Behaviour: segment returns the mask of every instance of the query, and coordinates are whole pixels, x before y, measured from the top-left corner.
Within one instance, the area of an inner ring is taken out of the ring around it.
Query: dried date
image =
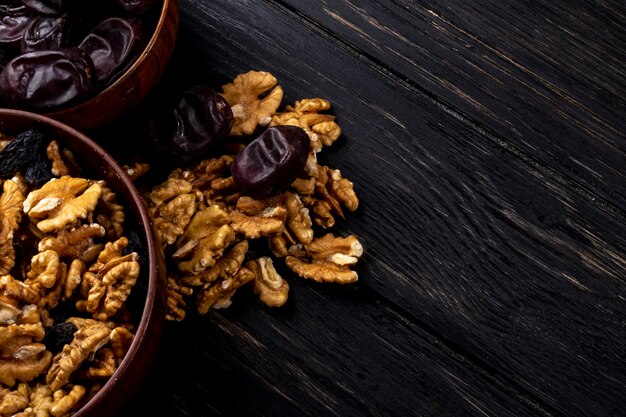
[[[164,108],[154,114],[149,121],[148,135],[158,155],[166,155],[173,163],[185,163],[206,156],[207,152],[215,145],[226,138],[230,131],[233,120],[233,114],[226,100],[209,86],[198,85],[190,88],[182,93],[173,107]]]
[[[134,19],[128,19],[113,17],[104,20],[95,27],[78,46],[89,55],[94,65],[96,81],[100,82],[105,84],[119,75],[130,65],[145,45],[145,35],[141,21]]]
[[[24,32],[21,43],[21,49],[22,53],[38,50],[51,49],[58,49],[62,46],[68,22],[68,14],[64,14],[59,16],[38,16],[32,19],[26,31]]]
[[[93,75],[94,71],[92,61],[85,52],[78,48],[63,48],[58,50],[51,50],[35,51],[20,55],[9,62],[0,74],[0,94],[6,103],[15,107],[34,109],[50,109],[74,102],[92,95],[94,91]]]
[[[243,149],[236,157],[231,168],[233,179],[238,188],[242,193],[258,199],[267,198],[286,190],[289,186],[302,172],[306,163],[310,149],[310,141],[303,129],[295,126],[275,126],[267,129]]]
[[[33,16],[25,6],[21,5],[12,7],[9,5],[0,6],[0,45],[10,45],[19,48],[22,39],[33,18]]]

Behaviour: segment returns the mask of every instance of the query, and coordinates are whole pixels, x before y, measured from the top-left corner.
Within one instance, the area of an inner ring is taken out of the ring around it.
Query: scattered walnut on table
[[[353,183],[344,177],[340,171],[318,163],[317,154],[334,144],[341,135],[341,129],[333,115],[326,113],[332,107],[328,100],[320,98],[303,99],[279,109],[284,93],[272,74],[261,71],[250,71],[236,77],[234,81],[222,86],[222,94],[231,106],[234,116],[234,124],[230,133],[232,141],[219,148],[221,152],[195,163],[173,169],[166,180],[143,193],[167,259],[168,277],[168,320],[183,320],[193,304],[201,315],[213,308],[223,308],[229,306],[236,291],[250,281],[261,302],[273,307],[284,305],[288,298],[289,284],[279,273],[278,260],[298,276],[320,282],[347,283],[356,281],[358,277],[353,268],[362,252],[362,247],[355,235],[343,239],[327,232],[349,211],[357,210],[359,203]],[[231,175],[231,167],[236,157],[246,146],[238,140],[265,127],[283,125],[298,126],[305,131],[311,143],[311,149],[303,172],[286,191],[262,201],[239,193]],[[258,247],[266,246],[272,256],[258,256]]]
[[[363,247],[355,236],[349,236],[345,238],[337,237],[330,233],[322,237],[314,239],[310,244],[292,246],[285,261],[288,267],[302,277],[319,282],[352,283],[358,279],[358,274],[349,268],[356,263],[363,252]]]
[[[267,126],[271,121],[283,98],[283,91],[281,87],[276,85],[277,81],[273,75],[267,72],[261,71],[250,71],[246,73],[238,75],[233,82],[222,86],[222,94],[230,104],[234,119],[231,135],[235,136],[252,134],[258,126]],[[262,95],[268,93],[264,98],[258,98]]]

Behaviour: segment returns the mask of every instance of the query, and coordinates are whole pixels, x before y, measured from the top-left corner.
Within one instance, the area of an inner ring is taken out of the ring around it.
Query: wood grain
[[[389,0],[385,1],[360,0],[309,2],[285,0],[289,7],[326,31],[338,41],[344,43],[375,62],[382,63],[393,73],[418,89],[440,98],[452,111],[479,123],[499,137],[495,142],[522,158],[535,158],[552,167],[575,183],[575,187],[596,190],[610,203],[624,208],[626,185],[623,168],[625,153],[626,75],[624,71],[626,34],[623,24],[626,9],[623,2],[600,2],[573,1],[568,3],[548,1],[502,1],[480,0],[458,2]]]
[[[182,2],[180,41],[162,87],[165,94],[198,82],[217,86],[252,68],[273,71],[286,93],[286,103],[302,98],[320,96],[330,99],[345,137],[319,159],[336,168],[353,181],[362,203],[360,210],[339,225],[339,232],[359,234],[367,250],[359,268],[360,282],[354,287],[324,287],[283,275],[293,284],[288,308],[268,311],[243,289],[231,309],[167,326],[159,360],[147,384],[126,415],[163,410],[171,416],[244,415],[360,415],[612,416],[621,413],[625,386],[626,236],[620,200],[600,185],[590,186],[591,195],[574,186],[588,181],[562,165],[566,149],[554,160],[535,144],[512,141],[508,135],[488,135],[512,121],[499,117],[481,119],[482,112],[468,118],[448,106],[445,88],[438,92],[444,101],[418,86],[410,77],[402,78],[389,57],[376,62],[349,43],[354,33],[324,29],[280,3],[256,0],[207,2],[188,0]],[[552,121],[582,139],[584,129],[565,118]],[[581,141],[581,148],[568,150],[605,158],[592,142]],[[528,108],[547,108],[543,101],[533,95],[518,99]],[[618,173],[605,186],[614,186],[622,172],[610,157],[602,162]],[[488,112],[502,111],[497,102],[481,98]],[[525,153],[521,158],[506,147],[511,143]],[[609,209],[592,202],[593,195],[608,202]],[[567,103],[554,101],[553,108],[568,111]],[[387,25],[402,28],[406,22],[400,19]],[[340,2],[327,5],[338,14]],[[507,93],[493,90],[507,100]]]

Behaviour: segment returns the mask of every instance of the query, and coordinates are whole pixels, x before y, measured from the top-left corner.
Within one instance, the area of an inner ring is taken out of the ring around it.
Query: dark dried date
[[[27,8],[21,5],[13,7],[9,7],[9,5],[6,5],[2,8],[0,8],[0,45],[10,45],[19,48],[24,34],[25,33],[33,18],[33,16]]]
[[[47,49],[57,49],[61,48],[67,28],[68,20],[68,15],[64,14],[59,16],[38,16],[33,18],[27,29],[24,33],[21,44],[21,49],[22,53]]]
[[[166,156],[174,163],[185,163],[205,156],[210,149],[225,138],[230,131],[233,120],[232,112],[226,100],[209,86],[194,86],[183,92],[174,106],[157,111],[150,119],[148,129],[148,134],[157,154]]]
[[[267,198],[286,190],[289,186],[302,172],[306,163],[310,149],[310,141],[303,129],[295,126],[275,126],[267,129],[243,149],[236,157],[231,169],[234,182],[241,192],[254,198],[261,199]]]
[[[19,56],[10,61],[0,74],[0,94],[6,103],[15,107],[29,109],[51,109],[83,99],[93,94],[94,90],[93,75],[94,71],[92,61],[85,52],[78,48],[64,48],[57,50],[47,50],[30,52]]]
[[[105,84],[119,75],[130,65],[145,45],[145,35],[141,21],[134,19],[128,19],[113,17],[104,20],[95,27],[78,46],[87,53],[93,61],[96,81]]]

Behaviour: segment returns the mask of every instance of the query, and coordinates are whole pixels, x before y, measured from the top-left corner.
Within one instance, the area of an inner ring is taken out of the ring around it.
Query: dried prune
[[[11,7],[6,5],[0,9],[0,45],[9,45],[19,47],[24,34],[31,22],[33,16],[26,7],[20,5],[20,6]]]
[[[306,163],[310,149],[310,141],[304,130],[295,126],[275,126],[267,129],[245,147],[236,157],[231,168],[233,179],[237,187],[242,193],[258,199],[268,198],[285,190],[302,172]]]
[[[69,343],[74,339],[74,334],[77,330],[76,326],[70,322],[62,322],[53,325],[47,330],[43,340],[43,343],[50,352],[60,352],[64,345]]]
[[[125,12],[130,13],[135,15],[144,13],[153,8],[157,4],[159,0],[110,0],[117,8]]]
[[[88,55],[79,48],[64,48],[57,50],[49,50],[35,51],[20,55],[9,62],[0,73],[0,96],[11,106],[29,109],[49,109],[61,106],[87,97],[93,94],[95,88],[93,80],[93,65]]]
[[[0,178],[9,178],[13,176],[20,170],[31,164],[43,148],[45,134],[40,131],[30,129],[23,132],[18,135],[0,151]]]
[[[30,163],[25,167],[24,176],[25,181],[30,185],[37,186],[41,186],[53,178],[51,167],[51,162],[44,153],[44,149],[34,153],[34,157]]]
[[[151,117],[148,128],[148,134],[155,148],[156,154],[165,155],[174,163],[184,163],[201,157],[227,136],[230,131],[233,120],[232,111],[226,100],[209,86],[199,85],[185,90],[180,96],[174,106],[163,108]]]
[[[141,21],[134,19],[128,19],[113,17],[104,20],[95,27],[91,31],[79,45],[92,59],[95,71],[95,77],[98,82],[104,83],[115,78],[125,70],[142,50],[145,43],[145,36]]]
[[[32,19],[27,29],[24,33],[21,44],[21,49],[22,53],[38,50],[49,49],[57,49],[62,46],[68,21],[68,14],[64,14],[59,16],[38,16]]]

